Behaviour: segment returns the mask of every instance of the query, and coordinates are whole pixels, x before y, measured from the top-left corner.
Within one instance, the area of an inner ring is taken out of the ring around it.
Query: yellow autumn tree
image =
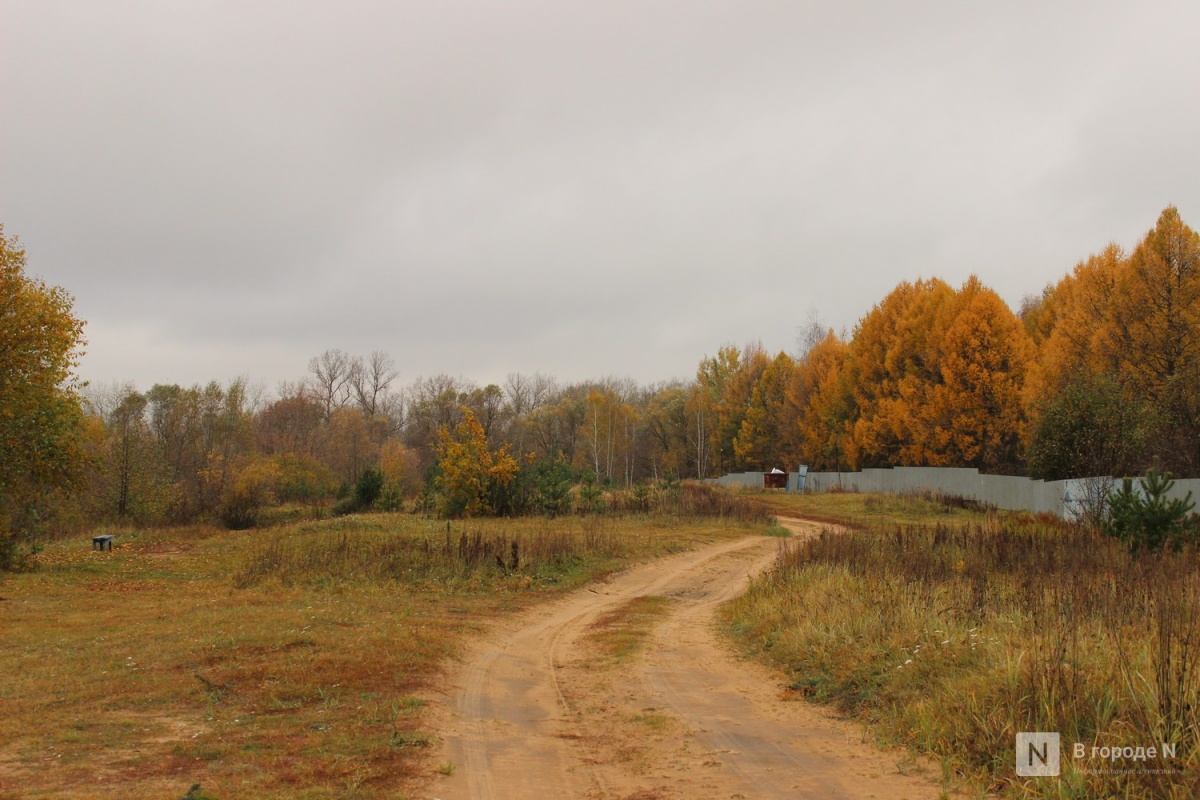
[[[732,443],[736,459],[743,467],[762,470],[794,466],[798,461],[799,454],[795,448],[797,435],[792,431],[797,427],[796,414],[790,403],[787,392],[795,367],[794,359],[781,351],[764,369],[754,385],[737,434]]]
[[[8,239],[0,224],[0,570],[11,547],[10,530],[22,527],[28,510],[49,490],[74,484],[80,477],[86,461],[82,440],[83,416],[74,373],[83,343],[83,322],[73,314],[73,298],[62,288],[50,286],[25,274],[26,255],[16,239]]]
[[[734,378],[742,368],[742,353],[736,346],[727,345],[720,348],[715,356],[701,359],[689,404],[690,427],[694,426],[694,439],[700,476],[724,473],[733,465],[732,440],[740,423],[740,417],[734,418],[740,411],[732,400],[734,393],[731,388]]]
[[[580,427],[579,438],[583,445],[578,464],[592,470],[601,482],[615,479],[618,465],[630,467],[637,428],[638,416],[635,410],[627,403],[610,386],[596,386],[589,391],[585,403],[585,419]],[[630,470],[625,468],[626,483],[630,482]]]
[[[519,470],[519,463],[511,456],[509,444],[493,451],[489,448],[486,433],[473,411],[462,405],[463,420],[451,431],[447,425],[438,430],[439,443],[436,448],[440,473],[437,483],[440,494],[442,515],[449,517],[471,517],[496,513],[500,503],[499,494],[512,483]]]

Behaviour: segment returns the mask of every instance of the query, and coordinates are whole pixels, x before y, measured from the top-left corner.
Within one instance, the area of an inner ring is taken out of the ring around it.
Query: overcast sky
[[[693,376],[698,360],[724,344],[760,339],[770,351],[793,350],[810,315],[847,331],[900,281],[936,276],[958,285],[974,272],[1014,307],[1112,240],[1131,249],[1169,203],[1200,228],[1200,2],[654,2],[454,2],[63,2],[0,0],[0,221],[27,249],[30,272],[72,291],[90,343],[81,374],[92,382],[195,383],[245,376],[268,387],[304,376],[309,358],[328,348],[392,354],[405,382],[435,372],[498,383],[510,372],[542,372],[569,381],[616,375],[647,382]]]

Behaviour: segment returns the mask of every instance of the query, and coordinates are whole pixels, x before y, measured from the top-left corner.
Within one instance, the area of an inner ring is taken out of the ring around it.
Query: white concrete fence
[[[1121,480],[1107,477],[1050,481],[1035,480],[1024,477],[980,474],[975,468],[902,467],[883,469],[866,469],[859,472],[807,472],[806,466],[788,475],[787,491],[822,491],[837,490],[886,493],[929,492],[974,500],[1001,509],[1048,513],[1070,518],[1078,517],[1109,488],[1119,488]],[[717,484],[762,488],[763,472],[733,473],[713,480]],[[1200,507],[1200,479],[1178,479],[1167,497],[1183,499],[1190,491],[1194,502]]]

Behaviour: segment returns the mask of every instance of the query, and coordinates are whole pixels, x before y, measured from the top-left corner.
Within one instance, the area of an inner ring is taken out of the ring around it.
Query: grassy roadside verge
[[[952,509],[912,519],[916,499],[846,494],[833,498],[847,518],[859,520],[859,529],[794,544],[745,595],[722,609],[726,626],[743,648],[788,673],[796,693],[832,705],[868,723],[883,742],[905,744],[940,760],[948,774],[963,779],[968,792],[994,792],[1013,797],[1195,797],[1200,786],[1200,558],[1196,552],[1133,561],[1119,542],[1046,519]],[[1015,735],[1022,731],[1059,731],[1062,743],[1062,777],[1024,778],[1015,775]],[[1092,748],[1150,748],[1161,750],[1155,762],[1094,758]],[[863,518],[887,516],[892,503],[901,522]],[[1174,746],[1174,758],[1160,756],[1163,742]],[[1089,755],[1074,759],[1076,742]]]
[[[960,527],[983,518],[983,510],[955,499],[945,498],[931,493],[887,495],[849,492],[801,493],[784,493],[777,491],[743,491],[742,495],[772,515],[800,517],[856,529],[895,525],[938,523],[951,527]]]
[[[497,615],[511,613],[640,560],[763,529],[757,524],[655,515],[483,521],[448,524],[399,515],[375,515],[288,526],[270,531],[234,533],[205,528],[120,532],[113,553],[93,552],[86,538],[52,543],[39,556],[36,572],[4,576],[0,589],[4,619],[0,638],[0,798],[269,798],[400,798],[436,769],[425,753],[435,734],[426,728],[419,693],[437,684],[442,668],[468,636]]]

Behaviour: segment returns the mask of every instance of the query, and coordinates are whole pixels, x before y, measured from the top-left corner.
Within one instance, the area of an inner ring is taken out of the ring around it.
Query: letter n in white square
[[[1016,775],[1026,777],[1058,776],[1060,772],[1060,734],[1056,732],[1019,732],[1016,736]]]

